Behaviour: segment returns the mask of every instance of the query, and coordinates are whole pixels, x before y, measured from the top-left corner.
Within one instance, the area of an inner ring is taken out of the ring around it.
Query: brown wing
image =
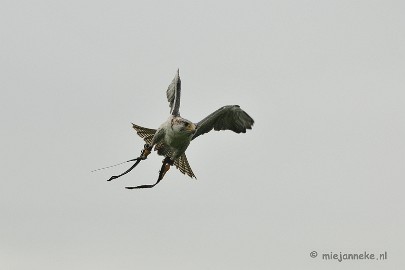
[[[132,124],[134,129],[135,129],[137,133],[146,143],[151,144],[152,144],[152,140],[154,135],[156,132],[156,130],[154,129],[150,129],[138,126],[139,125],[133,124]]]
[[[175,160],[174,164],[178,170],[179,169],[183,174],[187,174],[189,177],[197,179],[192,170],[189,164],[186,156],[184,152],[179,158]]]

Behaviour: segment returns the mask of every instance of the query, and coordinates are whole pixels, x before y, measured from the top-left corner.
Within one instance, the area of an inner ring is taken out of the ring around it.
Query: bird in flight
[[[127,162],[136,161],[128,170],[121,174],[116,176],[112,176],[108,181],[110,181],[128,173],[150,154],[153,148],[159,155],[164,156],[164,158],[157,182],[152,185],[143,185],[132,187],[125,187],[128,189],[152,188],[159,183],[173,164],[183,173],[192,178],[196,178],[188,162],[185,152],[191,141],[213,129],[217,131],[222,130],[230,130],[237,133],[245,133],[247,129],[251,129],[255,121],[245,112],[241,109],[239,105],[231,105],[223,106],[200,121],[196,123],[194,123],[180,116],[180,110],[181,82],[178,69],[176,74],[166,92],[167,98],[170,108],[170,117],[157,129],[151,129],[132,124],[137,133],[145,142],[144,148],[141,152],[141,155],[137,158],[126,161]]]

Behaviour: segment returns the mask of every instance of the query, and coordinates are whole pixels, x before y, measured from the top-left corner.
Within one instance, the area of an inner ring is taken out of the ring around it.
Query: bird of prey
[[[170,117],[157,129],[151,129],[132,124],[137,133],[145,142],[144,148],[141,152],[140,157],[128,161],[136,161],[135,164],[122,174],[116,176],[112,176],[108,181],[115,179],[129,172],[150,154],[153,148],[160,155],[165,157],[156,183],[152,185],[143,185],[132,187],[125,187],[129,189],[152,188],[162,180],[165,174],[173,164],[183,173],[192,178],[196,178],[188,162],[185,152],[191,141],[213,129],[217,131],[222,130],[230,130],[237,133],[245,133],[247,129],[251,129],[255,121],[245,112],[241,109],[239,105],[231,105],[223,106],[200,121],[196,123],[194,123],[180,116],[180,110],[181,82],[178,69],[174,77],[166,92],[167,98],[170,108]]]

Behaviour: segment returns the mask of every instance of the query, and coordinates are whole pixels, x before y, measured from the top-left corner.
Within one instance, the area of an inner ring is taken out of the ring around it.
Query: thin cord
[[[123,162],[113,165],[101,168],[91,171],[92,172],[93,172],[109,168],[117,166],[131,161],[135,161],[133,160],[130,160]]]

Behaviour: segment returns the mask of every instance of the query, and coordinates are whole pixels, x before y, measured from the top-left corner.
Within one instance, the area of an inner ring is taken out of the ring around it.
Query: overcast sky
[[[404,269],[405,218],[404,214],[405,144],[405,3],[400,1],[197,1],[7,1],[2,1],[0,12],[0,112],[1,128],[0,157],[1,164],[0,213],[0,269],[10,269],[286,269]],[[193,141],[187,151],[188,160],[198,180],[192,180],[172,167],[161,183],[151,190],[125,190],[125,186],[155,183],[163,159],[154,153],[129,174],[112,182],[105,181],[110,177],[126,170],[131,164],[91,173],[95,169],[137,157],[144,143],[131,127],[131,122],[150,128],[156,128],[168,118],[169,110],[165,92],[178,67],[182,81],[181,115],[195,123],[223,105],[238,104],[255,120],[254,129],[244,134],[228,132],[211,132]],[[389,254],[387,260],[327,261],[322,259],[322,253],[385,253]],[[312,251],[319,252],[316,258],[309,257]]]

